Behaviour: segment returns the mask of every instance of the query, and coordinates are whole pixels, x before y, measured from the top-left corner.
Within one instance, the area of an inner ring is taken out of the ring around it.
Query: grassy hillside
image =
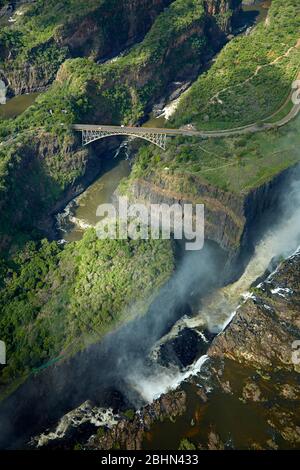
[[[89,343],[99,339],[103,335],[124,320],[144,312],[150,297],[155,291],[170,275],[173,269],[173,255],[169,241],[98,240],[94,229],[87,231],[82,241],[69,244],[63,248],[54,243],[50,243],[44,240],[38,246],[32,242],[12,259],[6,262],[2,260],[0,266],[0,323],[1,339],[7,343],[8,366],[4,368],[0,376],[0,385],[5,385],[62,354],[70,354]]]
[[[290,102],[280,109],[281,104],[285,102],[291,90],[291,83],[300,69],[300,3],[293,0],[273,0],[267,23],[258,25],[249,36],[235,38],[221,51],[211,69],[199,78],[184,97],[172,121],[175,127],[192,122],[200,128],[226,128],[260,120],[265,116],[280,110],[272,120],[278,120],[286,115],[292,106]],[[299,147],[300,143],[299,133],[300,121],[299,117],[283,128],[271,131],[234,137],[215,139],[211,138],[204,140],[180,137],[170,140],[167,151],[163,152],[152,146],[145,146],[140,150],[131,176],[128,181],[122,183],[124,190],[136,179],[145,178],[158,185],[167,179],[169,190],[196,196],[196,186],[203,181],[223,190],[237,194],[244,194],[270,180],[282,171],[300,161]],[[227,87],[218,97],[222,102],[210,102],[210,98]],[[257,70],[257,66],[261,67],[253,79],[248,80]],[[285,57],[277,60],[281,55]]]
[[[200,140],[198,138],[188,139],[181,137],[170,139],[168,150],[164,152],[155,147],[146,145],[140,149],[130,178],[121,184],[125,188],[136,178],[146,178],[159,183],[160,178],[168,177],[168,181],[174,180],[174,191],[183,192],[188,188],[188,193],[193,194],[193,178],[196,177],[224,190],[239,194],[245,194],[252,189],[258,187],[271,179],[280,172],[300,161],[300,116],[282,129],[243,136],[229,138]]]
[[[300,4],[298,0],[273,0],[266,22],[259,24],[250,34],[235,38],[222,50],[217,59],[209,71],[201,75],[182,100],[172,122],[175,127],[193,122],[197,128],[205,129],[228,128],[258,121],[271,116],[286,100],[291,90],[291,84],[300,69]]]

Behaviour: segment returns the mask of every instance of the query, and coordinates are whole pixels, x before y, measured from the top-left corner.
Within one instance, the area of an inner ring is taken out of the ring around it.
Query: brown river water
[[[16,117],[22,113],[35,102],[36,99],[39,95],[39,93],[32,93],[28,94],[17,96],[10,99],[5,103],[7,104],[0,105],[0,119],[10,119]]]
[[[96,216],[97,207],[101,204],[110,203],[114,192],[117,188],[121,180],[130,175],[130,165],[128,160],[118,160],[116,159],[104,173],[100,178],[95,181],[86,191],[75,199],[65,208],[64,212],[58,215],[58,221],[59,231],[61,238],[69,242],[80,240],[82,237],[86,228],[94,226],[100,221]]]

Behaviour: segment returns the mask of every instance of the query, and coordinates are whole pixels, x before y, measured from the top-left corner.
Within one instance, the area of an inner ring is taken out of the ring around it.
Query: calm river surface
[[[130,175],[130,165],[128,160],[115,160],[108,170],[101,176],[79,196],[68,204],[63,212],[57,216],[60,237],[69,242],[81,239],[85,230],[91,226],[95,226],[99,219],[96,215],[97,207],[101,204],[107,203],[111,201],[114,192],[117,188],[121,180]]]
[[[36,99],[39,95],[39,93],[29,93],[31,94],[26,94],[14,97],[6,102],[6,104],[0,105],[0,119],[9,119],[14,118],[21,114],[30,106],[34,103]]]

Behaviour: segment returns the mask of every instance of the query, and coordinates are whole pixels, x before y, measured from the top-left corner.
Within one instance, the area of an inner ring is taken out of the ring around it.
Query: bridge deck
[[[276,126],[269,124],[265,124],[261,126],[255,125],[226,130],[210,131],[200,131],[189,129],[181,129],[159,128],[118,126],[98,125],[94,125],[76,124],[71,127],[76,131],[86,132],[90,131],[99,132],[105,132],[114,134],[135,135],[147,135],[145,134],[172,136],[194,136],[203,138],[212,137],[223,137],[243,134],[265,130],[269,129]]]
[[[267,122],[260,124],[255,123],[231,129],[208,131],[199,131],[185,128],[181,129],[159,128],[137,127],[122,126],[100,125],[76,124],[71,127],[76,131],[88,132],[88,131],[108,133],[129,135],[131,134],[136,136],[140,134],[144,136],[150,135],[175,136],[179,135],[184,136],[194,136],[203,138],[214,137],[226,137],[250,133],[254,133],[277,128],[284,126],[292,120],[296,118],[300,111],[300,105],[297,101],[285,117],[276,122],[268,123]]]
[[[73,125],[73,129],[77,131],[96,131],[111,132],[115,133],[117,132],[121,132],[125,134],[154,134],[181,135],[184,133],[189,132],[179,129],[155,128],[143,127],[114,126],[106,125],[91,125],[77,124]],[[199,133],[195,131],[191,131],[191,132]]]

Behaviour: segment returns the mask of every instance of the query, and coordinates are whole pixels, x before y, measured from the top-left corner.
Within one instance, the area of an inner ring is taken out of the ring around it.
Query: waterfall
[[[6,94],[7,88],[3,80],[0,80],[0,103],[1,105],[6,104]]]

